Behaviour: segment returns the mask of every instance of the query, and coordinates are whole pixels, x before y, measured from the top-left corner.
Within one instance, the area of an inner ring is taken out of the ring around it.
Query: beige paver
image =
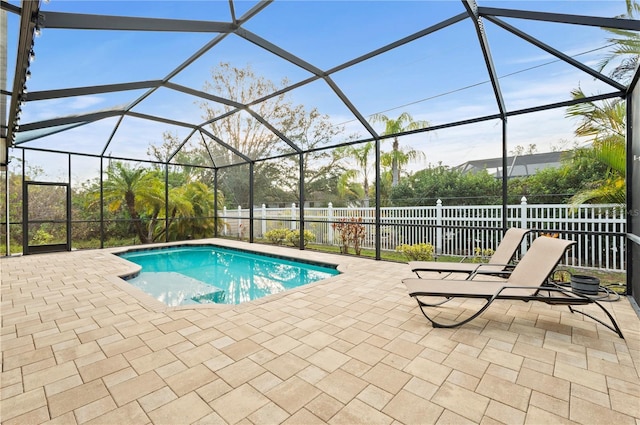
[[[434,329],[423,317],[399,280],[411,276],[406,265],[224,240],[211,240],[215,243],[336,263],[344,273],[327,280],[242,305],[167,308],[115,276],[131,272],[133,266],[103,250],[4,258],[0,259],[2,278],[2,375],[2,424],[10,424],[219,423],[343,424],[476,423],[491,424],[584,423],[640,424],[640,320],[627,299],[605,305],[619,320],[627,340],[622,340],[605,328],[562,307],[500,300],[475,321],[456,329]],[[438,313],[449,318],[465,315],[481,303],[475,300],[449,301]],[[581,308],[600,314],[589,306]]]

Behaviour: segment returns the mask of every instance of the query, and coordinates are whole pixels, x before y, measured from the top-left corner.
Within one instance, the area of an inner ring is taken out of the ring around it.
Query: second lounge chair
[[[509,264],[515,255],[524,238],[530,231],[529,229],[515,228],[510,228],[505,233],[502,240],[491,257],[488,263],[479,264],[475,263],[449,262],[425,261],[410,261],[408,264],[413,272],[420,277],[420,272],[457,273],[462,273],[467,274],[469,279],[476,274],[505,274],[506,271],[514,267]]]

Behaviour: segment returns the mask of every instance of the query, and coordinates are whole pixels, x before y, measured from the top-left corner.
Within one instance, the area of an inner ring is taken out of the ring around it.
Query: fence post
[[[333,246],[334,238],[333,217],[333,206],[331,202],[329,202],[328,205],[327,215],[328,229],[328,243]]]
[[[520,216],[521,228],[526,229],[528,226],[528,216],[527,199],[524,195],[521,199],[521,207]],[[526,253],[527,249],[527,243],[524,238],[521,244],[521,250],[522,254]]]
[[[238,238],[242,239],[242,218],[242,210],[240,204],[238,207],[238,230]]]
[[[267,224],[266,218],[267,216],[266,204],[262,204],[262,212],[261,210],[262,218],[261,222],[262,228],[262,238],[266,234]]]
[[[436,254],[442,254],[443,239],[442,224],[442,203],[441,199],[438,199],[436,205]]]
[[[291,215],[290,228],[291,230],[295,230],[296,228],[296,207],[295,203],[292,203],[291,208]]]
[[[226,222],[227,212],[227,208],[225,205],[223,208],[223,215],[224,219],[223,221],[224,225],[223,230],[223,235],[226,236],[227,236],[228,232],[228,225]]]

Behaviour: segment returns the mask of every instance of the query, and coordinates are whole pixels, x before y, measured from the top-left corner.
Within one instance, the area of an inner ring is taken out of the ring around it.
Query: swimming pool
[[[128,251],[117,255],[142,267],[140,273],[126,281],[169,306],[216,303],[221,304],[237,304],[277,293],[339,274],[335,265],[303,262],[288,258],[254,253],[248,251],[208,245],[192,245]]]

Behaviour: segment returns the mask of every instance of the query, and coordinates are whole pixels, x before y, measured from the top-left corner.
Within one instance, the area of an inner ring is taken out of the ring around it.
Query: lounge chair
[[[510,228],[504,235],[502,240],[491,257],[488,263],[477,264],[475,263],[450,262],[424,261],[413,261],[407,262],[411,270],[419,277],[421,277],[420,272],[457,273],[463,273],[468,275],[468,279],[477,274],[499,275],[507,272],[514,267],[510,263],[521,244],[526,234],[530,232],[530,229]]]
[[[598,301],[585,295],[574,292],[550,280],[551,275],[567,249],[576,242],[542,236],[535,239],[528,251],[516,266],[507,279],[493,278],[495,280],[452,280],[409,278],[403,280],[410,296],[415,298],[423,314],[435,327],[452,328],[465,324],[479,316],[497,299],[529,301],[538,301],[553,305],[567,305],[571,312],[579,313],[591,318],[624,338],[618,325],[611,314]],[[443,303],[430,304],[423,301],[418,297],[444,297],[447,301],[454,298],[481,298],[487,300],[483,306],[469,317],[461,321],[447,324],[438,322],[428,315],[426,309],[434,307]],[[597,318],[579,310],[574,310],[571,306],[595,304],[602,309],[613,325],[610,325]]]

